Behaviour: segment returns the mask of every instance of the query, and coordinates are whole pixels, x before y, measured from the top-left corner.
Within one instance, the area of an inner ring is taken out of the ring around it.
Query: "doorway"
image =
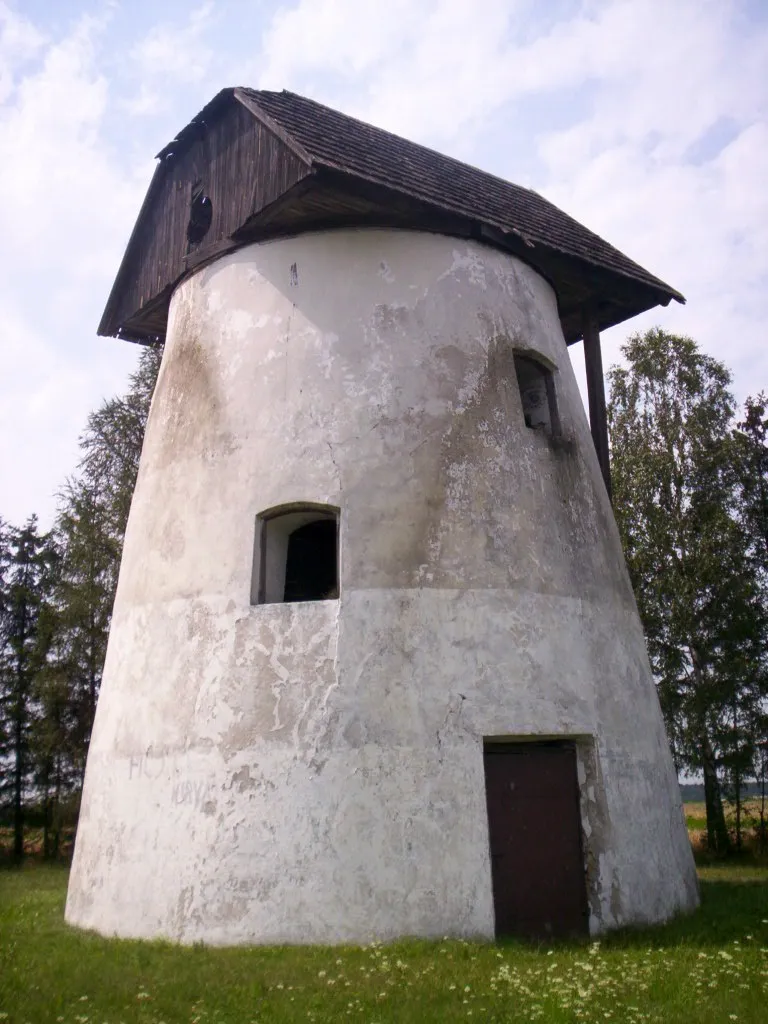
[[[494,905],[497,937],[511,935],[542,939],[587,935],[588,931],[588,912],[584,861],[582,852],[578,781],[575,746],[571,743],[529,743],[507,744],[486,742],[484,758]]]

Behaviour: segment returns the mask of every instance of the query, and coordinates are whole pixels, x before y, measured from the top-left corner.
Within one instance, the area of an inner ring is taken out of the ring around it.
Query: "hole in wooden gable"
[[[200,243],[209,230],[212,222],[212,203],[210,198],[199,184],[193,189],[190,212],[190,218],[187,228],[187,240],[192,245]]]

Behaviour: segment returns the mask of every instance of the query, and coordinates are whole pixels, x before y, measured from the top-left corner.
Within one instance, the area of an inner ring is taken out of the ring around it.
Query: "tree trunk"
[[[736,816],[736,846],[737,852],[741,852],[742,846],[742,799],[741,795],[742,785],[740,758],[738,716],[738,709],[734,707],[733,715],[734,721],[734,777],[733,775]]]
[[[711,851],[720,855],[726,854],[730,848],[730,841],[726,824],[722,800],[720,783],[717,774],[715,759],[709,737],[705,732],[700,735],[700,745],[704,780],[707,827],[707,841],[708,847]]]
[[[54,762],[55,768],[55,779],[53,805],[54,809],[53,826],[53,845],[52,856],[54,860],[58,861],[60,852],[61,814],[61,754],[60,749],[56,753]]]
[[[48,794],[48,790],[46,785],[43,801],[43,859],[47,861],[50,857],[50,830],[51,808],[51,802]]]
[[[14,737],[15,745],[13,801],[14,839],[13,860],[20,865],[24,855],[24,821],[23,784],[24,770],[22,744],[23,740],[23,730],[20,710],[18,708],[14,725]]]
[[[760,814],[760,853],[764,854],[768,845],[768,823],[766,820],[766,765],[767,757],[765,748],[763,748],[761,762],[761,791]]]
[[[696,730],[698,737],[704,780],[707,827],[707,844],[710,851],[720,855],[726,854],[730,848],[730,841],[724,815],[720,783],[717,773],[716,759],[707,728],[705,714],[700,709],[696,719]],[[703,692],[704,675],[702,668],[702,661],[696,644],[690,643],[689,648],[693,673],[698,693]]]

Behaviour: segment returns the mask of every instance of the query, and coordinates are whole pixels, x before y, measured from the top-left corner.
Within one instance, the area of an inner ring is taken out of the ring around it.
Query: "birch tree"
[[[622,349],[627,365],[609,371],[609,421],[615,510],[677,767],[703,774],[710,849],[724,853],[730,845],[722,803],[722,781],[729,762],[737,759],[741,726],[760,700],[760,686],[756,684],[765,661],[766,611],[739,504],[732,429],[734,408],[729,372],[722,363],[700,352],[694,340],[655,329],[630,338]]]

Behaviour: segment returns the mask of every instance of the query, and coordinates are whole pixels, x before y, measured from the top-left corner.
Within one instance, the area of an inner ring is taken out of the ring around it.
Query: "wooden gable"
[[[475,240],[516,255],[546,278],[555,290],[565,339],[569,345],[584,336],[585,315],[597,331],[683,296],[538,194],[289,92],[278,93],[231,88],[221,91],[158,156],[159,162],[99,326],[99,334],[149,342],[164,338],[171,292],[195,268],[245,244],[304,232],[346,227],[387,227],[426,231]],[[195,234],[195,197],[204,197],[205,229]]]
[[[258,214],[311,172],[309,162],[229,93],[219,95],[162,153],[98,329],[101,335],[117,335],[132,340],[150,342],[164,338],[170,293],[181,278],[198,266],[235,247],[231,238],[252,215]],[[197,243],[187,238],[193,198],[196,191],[207,196],[211,205],[211,223],[203,239]]]

